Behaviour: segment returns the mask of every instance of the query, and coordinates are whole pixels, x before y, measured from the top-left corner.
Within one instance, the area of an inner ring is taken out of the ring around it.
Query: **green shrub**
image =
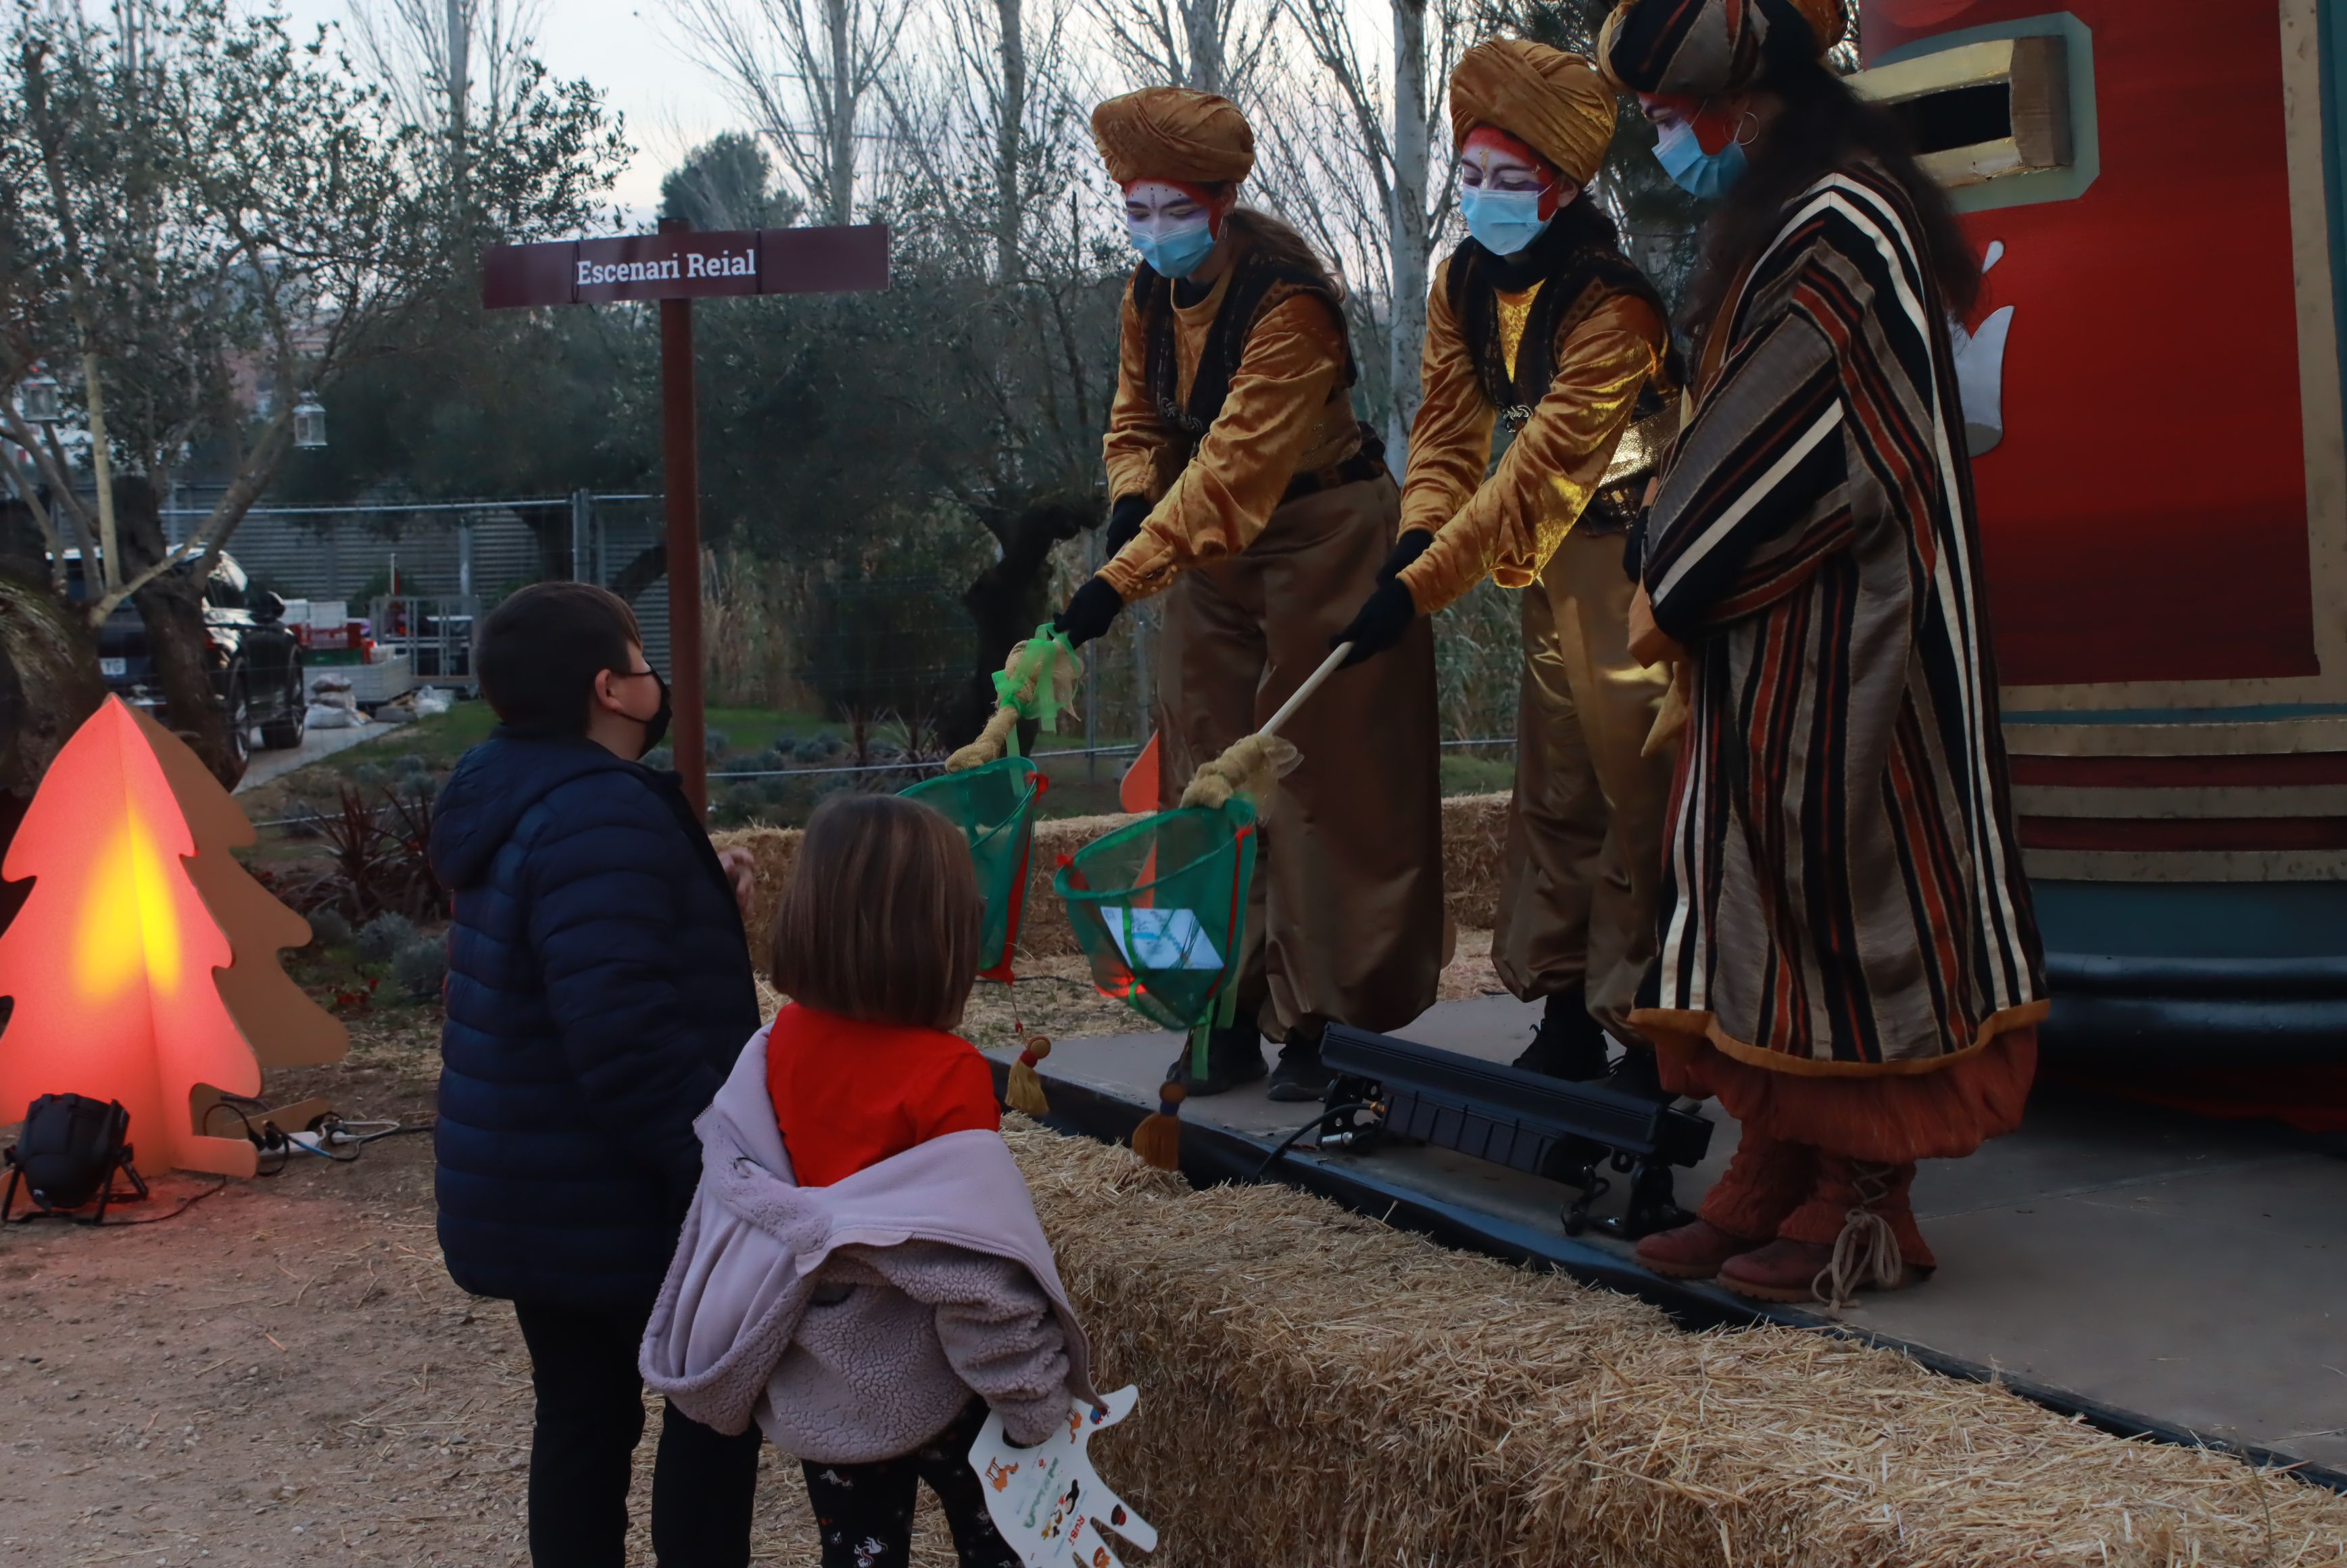
[[[367,922],[357,933],[356,943],[359,955],[364,960],[380,963],[393,961],[402,951],[416,943],[419,938],[412,923],[403,916],[394,913],[384,913]]]
[[[395,986],[410,999],[422,1003],[440,998],[448,967],[445,940],[418,939],[399,950],[392,961],[392,978]]]

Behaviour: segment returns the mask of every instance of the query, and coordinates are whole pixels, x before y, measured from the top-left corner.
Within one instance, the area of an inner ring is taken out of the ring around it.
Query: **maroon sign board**
[[[702,701],[697,433],[691,310],[694,299],[882,290],[889,282],[889,231],[882,224],[735,231],[690,231],[675,220],[664,220],[655,234],[495,247],[483,253],[482,303],[487,309],[642,302],[661,303],[663,440],[674,753],[689,796],[706,812],[705,724]]]
[[[854,226],[734,231],[682,231],[492,248],[483,257],[483,305],[497,308],[794,293],[885,290],[889,278],[889,231],[885,224]]]

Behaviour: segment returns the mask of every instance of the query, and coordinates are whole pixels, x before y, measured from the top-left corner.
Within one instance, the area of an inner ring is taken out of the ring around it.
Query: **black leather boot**
[[[1191,1053],[1186,1046],[1167,1071],[1166,1081],[1181,1084],[1187,1097],[1210,1097],[1226,1092],[1234,1087],[1263,1080],[1268,1070],[1261,1050],[1261,1032],[1252,1019],[1241,1019],[1225,1027],[1218,1027],[1210,1031],[1207,1049],[1207,1072],[1203,1079],[1191,1074]]]
[[[1281,1050],[1278,1061],[1272,1071],[1266,1097],[1275,1102],[1316,1102],[1323,1098],[1332,1078],[1320,1061],[1319,1036],[1292,1031]]]
[[[1607,1036],[1587,1011],[1584,988],[1578,985],[1546,998],[1543,1018],[1530,1045],[1512,1064],[1519,1069],[1572,1081],[1589,1081],[1604,1077],[1608,1073]]]

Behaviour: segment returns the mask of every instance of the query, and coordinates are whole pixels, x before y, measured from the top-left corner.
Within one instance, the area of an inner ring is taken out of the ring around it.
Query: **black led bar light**
[[[1700,1163],[1708,1149],[1714,1123],[1668,1099],[1655,1099],[1596,1082],[1573,1082],[1342,1025],[1330,1025],[1324,1034],[1320,1058],[1333,1080],[1325,1100],[1333,1109],[1319,1146],[1367,1153],[1386,1141],[1404,1140],[1430,1144],[1563,1183],[1578,1190],[1561,1215],[1566,1235],[1578,1235],[1591,1225],[1589,1209],[1611,1186],[1600,1165],[1631,1176],[1627,1206],[1622,1216],[1595,1222],[1600,1229],[1632,1240],[1690,1219],[1675,1203],[1673,1169]]]

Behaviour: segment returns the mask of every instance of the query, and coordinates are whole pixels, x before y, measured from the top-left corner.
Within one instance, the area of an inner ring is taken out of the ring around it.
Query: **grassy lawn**
[[[770,749],[778,737],[785,733],[801,740],[815,734],[846,734],[847,726],[826,722],[816,714],[748,708],[712,707],[706,711],[706,728],[712,740],[722,736],[728,750],[756,751]],[[880,731],[894,739],[902,735],[897,726],[890,725]]]
[[[1441,791],[1445,796],[1510,791],[1514,786],[1515,763],[1512,748],[1491,747],[1486,748],[1445,750],[1440,762]]]

